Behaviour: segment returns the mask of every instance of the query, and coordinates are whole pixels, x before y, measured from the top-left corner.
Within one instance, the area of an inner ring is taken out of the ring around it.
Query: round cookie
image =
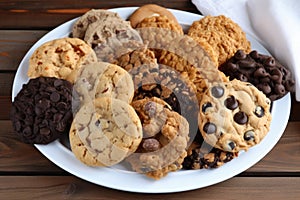
[[[264,93],[270,100],[274,101],[282,97],[289,92],[293,91],[295,82],[289,69],[285,67],[281,64],[274,58],[272,56],[260,54],[254,50],[247,54],[243,50],[238,50],[233,57],[232,57],[218,68],[227,75],[231,80],[236,79],[247,82],[251,83]]]
[[[135,29],[137,25],[146,18],[154,16],[166,16],[168,19],[173,21],[178,24],[178,22],[175,16],[169,11],[165,8],[154,4],[148,4],[140,7],[132,13],[129,19],[130,23],[131,21],[131,26]]]
[[[89,166],[111,166],[120,162],[125,158],[136,150],[142,139],[142,128],[141,121],[132,107],[125,102],[120,100],[106,97],[96,98],[93,102],[85,103],[76,114],[73,121],[69,136],[72,151],[79,160]]]
[[[119,99],[128,103],[132,101],[134,94],[134,87],[131,75],[127,71],[120,67],[120,66],[104,62],[96,62],[85,66],[78,74],[78,76],[74,85],[74,88],[80,97],[83,102],[88,102],[93,100],[99,97],[107,97]]]
[[[114,18],[114,20],[120,20],[121,22],[122,18],[118,15],[118,13],[113,12],[101,9],[91,9],[79,18],[74,24],[72,28],[72,37],[77,38],[84,39],[86,32],[90,24],[91,24],[97,21],[99,22],[100,21],[102,22],[109,18]]]
[[[54,77],[67,80],[73,83],[77,72],[83,65],[98,61],[92,48],[88,45],[82,40],[77,38],[61,38],[46,42],[36,49],[30,58],[29,63],[29,68],[27,73],[30,78],[36,78],[41,76],[46,77]]]
[[[251,47],[251,43],[247,40],[246,35],[240,27],[239,25],[234,22],[229,18],[228,18],[223,15],[218,16],[206,16],[199,20],[194,22],[191,26],[188,31],[188,35],[194,38],[200,38],[204,39],[211,45],[215,52],[218,57],[218,64],[219,66],[225,62],[231,57],[233,56],[235,52],[239,49],[243,50],[250,53]]]
[[[171,110],[167,104],[162,100],[154,97],[155,98],[146,98],[132,102],[132,104],[142,122],[143,130],[143,139],[138,148],[137,151],[126,159],[131,165],[132,169],[137,172],[142,173],[154,179],[159,179],[168,174],[168,172],[175,171],[181,169],[183,160],[186,155],[186,149],[188,145],[189,137],[188,138],[189,124],[185,119],[177,113]]]
[[[10,116],[13,126],[14,131],[20,140],[26,143],[33,144],[46,144],[55,140],[68,133],[73,117],[71,103],[72,105],[72,84],[68,81],[51,77],[39,77],[34,79],[30,79],[28,83],[24,84],[22,88],[13,101]]]
[[[240,81],[236,79],[223,84],[215,84],[208,89],[204,94],[200,103],[199,122],[199,129],[205,141],[210,145],[225,151],[233,152],[237,152],[241,150],[245,150],[259,143],[269,131],[271,119],[270,108],[271,101],[260,91],[256,87],[249,83]]]

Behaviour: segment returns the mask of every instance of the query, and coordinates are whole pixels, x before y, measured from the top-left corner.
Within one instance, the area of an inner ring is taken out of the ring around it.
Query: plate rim
[[[78,165],[77,169],[88,168],[87,172],[94,174],[95,168],[89,167],[85,165],[75,158],[71,151],[67,150],[64,146],[57,141],[55,141],[47,145],[34,145],[41,153],[53,163],[64,170],[86,181],[102,186],[123,191],[143,193],[170,193],[187,191],[207,187],[222,182],[231,178],[251,167],[261,160],[264,156],[270,152],[280,139],[287,125],[291,107],[291,98],[289,93],[282,98],[274,102],[273,105],[272,113],[276,114],[277,113],[285,117],[279,121],[282,123],[274,123],[274,119],[272,119],[270,131],[261,143],[249,149],[249,154],[258,149],[262,144],[266,143],[266,139],[271,131],[275,129],[279,132],[273,140],[272,144],[270,145],[257,155],[260,159],[252,160],[250,164],[244,156],[240,156],[227,163],[221,167],[216,169],[201,169],[201,173],[205,174],[210,173],[210,177],[205,183],[191,184],[185,180],[185,184],[170,185],[170,183],[174,183],[179,178],[176,176],[190,176],[193,178],[198,177],[193,174],[198,172],[198,170],[188,170],[169,173],[168,176],[158,180],[153,180],[148,178],[143,175],[132,172],[127,172],[123,174],[123,178],[128,178],[133,179],[133,176],[138,176],[138,180],[141,179],[143,187],[139,188],[135,188],[126,184],[124,185],[117,185],[113,182],[108,182],[112,179],[110,172],[117,174],[116,169],[108,168],[95,169],[103,171],[102,177],[109,181],[105,183],[97,181],[92,176],[83,177],[82,174],[69,166],[64,165],[59,161],[56,160],[57,153],[63,152],[63,155],[58,155],[62,159],[66,159],[73,164]],[[20,63],[13,82],[12,93],[12,101],[22,86],[27,80],[23,78],[18,86],[15,85],[21,80],[17,80],[25,71],[23,66],[25,65],[33,51],[42,43],[46,41],[54,35],[59,30],[67,27],[70,31],[70,26],[79,18],[74,18],[58,26],[43,36],[28,50]],[[179,23],[185,25],[191,25],[191,22],[186,22],[184,18],[188,17],[190,21],[194,21],[201,18],[201,15],[180,10],[174,9],[169,9],[177,18]],[[222,174],[226,170],[242,161],[248,162],[248,165],[244,166],[233,173],[226,174]],[[139,7],[122,7],[109,9],[109,11],[118,12],[132,12]],[[280,108],[281,104],[285,106],[284,109]],[[70,161],[68,156],[74,157]],[[223,175],[222,178],[217,177]],[[285,111],[284,114],[281,110]],[[257,43],[260,45],[264,48],[261,44]],[[119,178],[118,176],[114,178]]]

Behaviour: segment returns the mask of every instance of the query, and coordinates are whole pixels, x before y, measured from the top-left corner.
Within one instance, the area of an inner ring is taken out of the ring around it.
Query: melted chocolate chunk
[[[234,116],[234,121],[237,122],[237,123],[242,125],[247,123],[248,121],[248,117],[244,112],[241,111],[237,112]]]
[[[219,98],[223,96],[224,92],[224,88],[220,86],[214,86],[211,90],[212,97],[213,95],[215,98]]]
[[[211,106],[213,105],[209,102],[205,103],[202,105],[202,112],[205,113],[207,108],[213,107]]]
[[[217,128],[215,124],[208,122],[203,126],[203,131],[207,133],[207,134],[211,134],[216,133]]]
[[[260,106],[256,106],[255,111],[256,112],[254,112],[256,116],[260,118],[264,116],[264,108]]]
[[[238,102],[234,96],[231,96],[227,98],[224,103],[227,108],[231,110],[233,110],[237,108],[238,106]]]
[[[250,130],[244,133],[244,138],[246,141],[250,141],[254,140],[255,133],[253,132],[255,131]]]

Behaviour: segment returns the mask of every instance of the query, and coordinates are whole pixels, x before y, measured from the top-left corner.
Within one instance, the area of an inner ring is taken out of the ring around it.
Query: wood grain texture
[[[14,132],[13,131],[11,122],[7,120],[0,120],[0,128],[1,126],[0,133],[0,174],[10,173],[22,174],[30,172],[34,173],[42,173],[40,172],[46,173],[50,172],[51,173],[55,172],[60,173],[63,171],[57,167],[44,156],[32,145],[26,144],[18,140]]]
[[[264,177],[256,177],[250,178],[240,177],[236,177],[210,187],[195,190],[172,194],[142,194],[119,191],[92,184],[72,176],[2,176],[0,179],[0,195],[2,199],[16,200],[41,199],[64,199],[81,200],[86,199],[90,200],[95,199],[100,200],[109,199],[130,200],[134,199],[153,200],[169,199],[176,200],[196,200],[201,199],[220,200],[220,197],[227,199],[238,199],[249,200],[265,198],[275,200],[295,200],[299,198],[300,194],[299,186],[300,184],[300,177],[278,177],[274,178]],[[198,182],[202,180],[194,180]]]
[[[48,32],[49,31],[40,31],[8,30],[0,30],[0,71],[15,71],[18,67],[21,61],[27,52],[36,41],[41,38],[44,34]]]
[[[54,164],[50,162],[32,146],[27,144],[24,144],[18,140],[13,132],[11,122],[7,120],[1,120],[0,123],[0,161],[0,172],[12,172],[16,171],[23,172],[31,172],[44,173],[48,172],[55,173],[55,172],[62,173]],[[282,138],[273,150],[263,159],[251,168],[245,172],[250,173],[257,172],[261,173],[263,172],[284,174],[292,172],[300,173],[300,139],[299,134],[300,126],[300,122],[291,122],[288,126]]]
[[[8,120],[9,118],[9,114],[11,107],[11,96],[0,96],[0,120]]]
[[[46,0],[36,1],[27,1],[14,0],[10,1],[1,1],[0,6],[0,19],[7,19],[0,21],[0,27],[3,29],[45,29],[49,30],[59,25],[64,22],[81,15],[88,10],[92,8],[99,8],[106,9],[118,7],[122,7],[139,6],[143,5],[147,3],[154,3],[169,8],[185,10],[190,12],[199,13],[194,5],[189,1],[181,1],[155,0],[149,1],[131,0],[123,1],[113,0],[107,1],[85,0],[58,0],[50,1]],[[33,20],[33,15],[40,20]]]

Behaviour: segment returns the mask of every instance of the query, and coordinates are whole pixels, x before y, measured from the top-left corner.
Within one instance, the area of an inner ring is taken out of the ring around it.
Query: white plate
[[[272,110],[272,117],[271,129],[267,136],[263,139],[261,143],[253,147],[247,153],[242,153],[236,158],[217,169],[185,170],[169,173],[166,177],[159,180],[153,180],[135,172],[123,170],[122,167],[118,168],[95,168],[86,166],[76,159],[71,151],[64,146],[59,141],[55,141],[47,145],[35,145],[38,150],[54,163],[68,172],[87,181],[103,186],[115,189],[134,192],[147,193],[167,193],[185,191],[209,186],[226,180],[246,170],[262,159],[276,144],[282,135],[286,127],[289,118],[291,102],[289,93],[283,98],[274,102]],[[61,25],[48,33],[37,42],[33,46],[27,53],[20,64],[13,83],[12,96],[15,97],[22,86],[22,84],[28,82],[27,72],[30,56],[36,48],[45,42],[54,39],[68,36],[71,30],[72,25],[76,19],[74,19]],[[186,29],[194,20],[199,20],[202,16],[182,11],[170,9],[177,18],[180,24]],[[118,12],[125,20],[137,7],[129,7],[127,8],[121,8],[111,9],[111,11]],[[252,48],[259,51],[261,53],[268,54],[265,48],[253,39],[249,38],[252,44]]]

